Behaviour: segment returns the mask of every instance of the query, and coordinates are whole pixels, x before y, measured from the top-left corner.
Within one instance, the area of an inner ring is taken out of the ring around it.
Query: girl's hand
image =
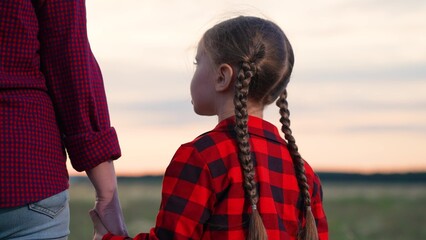
[[[101,220],[96,212],[97,211],[93,209],[89,211],[89,214],[91,218],[94,225],[94,233],[93,240],[102,240],[103,236],[108,233],[108,231],[103,224]]]

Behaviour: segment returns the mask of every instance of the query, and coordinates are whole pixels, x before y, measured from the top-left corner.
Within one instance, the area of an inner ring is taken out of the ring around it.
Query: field
[[[406,183],[349,183],[323,182],[324,194],[324,204],[327,215],[331,240],[370,240],[399,239],[403,240],[426,239],[426,184]],[[137,232],[148,231],[154,222],[160,202],[161,182],[149,180],[147,181],[119,181],[119,192],[124,213],[129,232],[133,237]],[[93,205],[94,193],[90,184],[85,181],[72,182],[70,190],[71,200],[70,204],[71,210],[71,231],[70,240],[80,240],[91,239],[92,227],[87,212]]]

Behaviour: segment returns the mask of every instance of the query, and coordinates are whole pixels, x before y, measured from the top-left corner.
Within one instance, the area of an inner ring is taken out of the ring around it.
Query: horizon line
[[[349,174],[370,175],[383,175],[416,174],[426,174],[426,169],[421,169],[423,170],[415,170],[393,171],[347,171],[326,170],[314,171],[318,174]],[[164,173],[156,172],[146,172],[144,173],[140,173],[116,174],[117,177],[132,177],[136,178],[141,177],[153,177],[164,176]],[[87,177],[85,173],[79,173],[77,174],[69,174],[69,177]]]

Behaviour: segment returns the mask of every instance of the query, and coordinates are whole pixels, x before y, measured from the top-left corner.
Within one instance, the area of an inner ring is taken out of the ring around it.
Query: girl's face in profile
[[[212,60],[208,55],[205,50],[202,43],[200,41],[197,51],[194,64],[196,65],[196,69],[193,76],[191,83],[190,89],[191,93],[192,101],[195,113],[202,115],[207,115],[209,116],[217,114],[216,107],[215,108],[216,93],[214,84],[215,78],[217,74],[216,72],[215,65]]]

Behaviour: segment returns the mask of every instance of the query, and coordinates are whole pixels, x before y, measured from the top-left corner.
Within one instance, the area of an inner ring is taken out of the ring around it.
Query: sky
[[[284,30],[294,49],[296,62],[288,89],[292,129],[302,155],[316,171],[336,171],[370,173],[389,172],[426,171],[426,0],[354,0],[290,1],[284,0],[262,1],[150,0],[86,0],[89,42],[103,73],[112,126],[117,130],[123,155],[115,164],[117,175],[138,175],[163,173],[178,147],[182,144],[215,127],[218,117],[197,116],[193,111],[189,91],[189,86],[194,70],[193,64],[197,43],[204,32],[216,23],[238,15],[255,15],[274,21]],[[277,107],[270,105],[265,112],[265,119],[280,127]],[[70,174],[77,174],[69,164]]]

